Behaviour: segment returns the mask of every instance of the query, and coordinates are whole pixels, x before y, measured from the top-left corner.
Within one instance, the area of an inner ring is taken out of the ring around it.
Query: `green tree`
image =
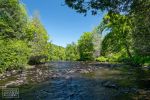
[[[23,67],[27,64],[28,58],[30,53],[30,49],[28,46],[26,35],[28,34],[24,31],[26,31],[27,17],[26,9],[25,9],[24,5],[20,4],[19,1],[20,0],[0,0],[0,48],[0,69],[1,71],[5,71],[7,69],[11,69]]]
[[[94,47],[93,57],[96,58],[100,56],[101,52],[101,48],[102,36],[102,32],[104,31],[105,27],[105,23],[103,21],[96,27],[95,27],[91,33],[92,33],[93,49]]]
[[[48,59],[47,54],[48,56],[48,36],[47,32],[44,27],[41,23],[37,15],[35,15],[31,21],[28,27],[29,27],[28,32],[32,32],[28,34],[31,34],[31,41],[30,39],[29,44],[32,50],[31,55],[29,62],[31,64],[36,64],[40,63],[44,61],[44,62]]]
[[[17,40],[10,40],[8,41],[0,40],[0,70],[1,72],[6,70],[6,69],[8,70],[22,68],[26,65],[27,65],[28,60],[30,52],[31,49],[29,48],[28,47],[27,43],[23,42],[25,41]]]
[[[124,48],[125,48],[127,54],[130,58],[130,60],[138,59],[140,60],[135,62],[144,62],[148,60],[146,60],[144,61],[145,57],[150,61],[149,57],[150,53],[150,36],[149,25],[150,16],[149,18],[150,6],[150,1],[148,0],[87,0],[89,1],[83,0],[65,0],[65,3],[71,8],[75,10],[80,13],[84,13],[86,15],[88,11],[91,11],[93,15],[94,15],[101,11],[107,11],[109,16],[111,16],[109,22],[110,20],[111,30],[111,35],[105,36],[107,37],[103,40],[109,42],[111,39],[113,35],[114,39],[116,34],[119,38],[118,47],[119,45]],[[107,40],[108,36],[110,38]],[[114,41],[112,42],[116,41],[115,39]],[[120,27],[118,26],[121,25]],[[139,9],[140,7],[140,11]]]
[[[59,60],[61,61],[65,60],[65,48],[61,46],[58,46],[57,51],[59,52],[57,52]]]
[[[112,41],[111,45],[115,48],[115,46],[117,50],[118,48],[118,51],[122,49],[120,48],[125,48],[126,52],[128,56],[128,57],[132,58],[132,55],[130,49],[131,51],[132,43],[132,36],[131,38],[132,31],[131,27],[133,27],[129,24],[131,24],[131,20],[128,16],[117,14],[109,14],[105,16],[104,20],[106,20],[107,26],[107,27],[110,31],[112,35],[108,35],[110,36],[109,37],[111,36],[112,40],[111,43]],[[113,17],[113,19],[110,18]]]
[[[93,53],[94,50],[93,45],[92,37],[92,33],[88,32],[85,32],[80,38],[78,41],[78,46],[80,58],[80,60],[94,60]]]
[[[22,39],[20,40],[25,39],[26,35],[25,31],[27,20],[27,15],[26,10],[24,6],[24,5],[19,3],[19,0],[0,0],[0,36],[1,38],[10,39],[15,38],[20,39]]]
[[[141,56],[150,56],[150,0],[138,0],[134,2],[133,7],[134,8],[131,13],[132,15],[131,14],[133,21],[132,20],[133,28],[133,35],[132,33],[133,38],[134,42],[133,40],[134,46],[133,45],[135,53],[135,54]],[[139,9],[140,7],[140,11]]]
[[[60,46],[54,45],[56,44],[49,43],[48,50],[48,57],[50,61],[61,61],[65,60],[65,48]]]
[[[135,3],[133,2],[137,0],[87,0],[89,1],[85,0],[65,0],[65,2],[68,6],[69,7],[77,11],[77,12],[86,14],[89,11],[91,11],[93,15],[94,15],[101,11],[108,11],[119,12],[128,13],[129,8],[131,8],[133,3]]]
[[[72,43],[67,45],[67,47],[65,49],[66,60],[73,61],[80,59],[79,58],[79,54],[77,46],[74,42]]]

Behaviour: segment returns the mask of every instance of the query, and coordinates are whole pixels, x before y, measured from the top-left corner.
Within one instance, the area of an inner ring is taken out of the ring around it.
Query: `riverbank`
[[[5,73],[0,74],[0,83],[1,83],[0,87],[14,86],[18,86],[21,85],[26,84],[28,83],[26,79],[28,79],[27,76],[31,76],[35,79],[37,79],[33,81],[37,82],[41,80],[40,78],[40,74],[41,75],[46,78],[54,77],[58,77],[61,75],[57,74],[55,76],[55,73],[51,70],[49,70],[49,68],[51,65],[50,63],[46,63],[44,64],[29,66],[28,66],[23,69],[14,70],[3,72]],[[83,67],[78,68],[78,67],[75,69],[70,71],[66,71],[66,73],[75,72],[88,73],[93,71],[97,69],[97,67],[108,67],[110,68],[114,67],[118,67],[122,65],[123,64],[110,63],[112,64],[106,63],[108,62],[102,63],[96,62],[92,62],[94,66],[97,66],[95,67],[90,66],[92,67],[88,68],[89,67],[81,68]],[[84,64],[85,63],[91,63],[87,61],[87,62],[80,61],[80,62]],[[58,63],[62,63],[67,61],[63,61],[61,62],[57,62]],[[79,61],[74,61],[74,62],[71,63],[77,62]],[[46,73],[43,75],[41,74]],[[33,80],[32,78],[30,81]],[[54,63],[55,63],[55,62],[51,62]],[[51,68],[53,69],[52,66]],[[36,78],[38,77],[39,79]]]

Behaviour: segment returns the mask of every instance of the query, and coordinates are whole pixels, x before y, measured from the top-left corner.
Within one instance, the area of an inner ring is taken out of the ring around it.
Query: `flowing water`
[[[138,86],[140,85],[133,83],[136,81],[136,77],[132,77],[132,73],[125,73],[125,71],[121,69],[122,65],[117,65],[101,64],[94,62],[53,62],[42,65],[36,67],[38,68],[33,68],[33,69],[22,72],[18,75],[19,74],[10,77],[15,80],[22,80],[23,84],[23,85],[18,86],[14,86],[14,84],[10,84],[8,84],[8,87],[16,87],[20,89],[20,100],[127,100],[140,98],[144,98],[143,96],[141,97],[137,96]],[[6,84],[4,81],[2,85]],[[147,98],[148,100],[147,94],[145,98]],[[18,85],[20,81],[17,82]]]

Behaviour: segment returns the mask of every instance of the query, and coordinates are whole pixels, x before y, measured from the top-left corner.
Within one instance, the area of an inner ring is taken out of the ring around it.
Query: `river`
[[[35,66],[37,67],[29,70],[22,71],[18,74],[19,73],[6,77],[5,78],[5,82],[3,78],[2,80],[1,78],[1,86],[12,87],[19,88],[19,93],[20,91],[19,98],[21,100],[129,100],[136,99],[134,100],[141,99],[149,99],[148,95],[150,94],[149,88],[144,84],[139,82],[142,82],[141,81],[137,81],[137,74],[135,77],[134,73],[134,69],[130,69],[129,71],[126,71],[128,66],[127,65],[117,64],[101,64],[97,62],[52,62],[37,66]],[[140,94],[141,90],[145,92],[145,94]],[[141,83],[139,85],[138,82]]]

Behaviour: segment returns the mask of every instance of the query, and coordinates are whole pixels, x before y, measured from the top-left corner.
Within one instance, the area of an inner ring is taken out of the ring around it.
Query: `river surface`
[[[11,76],[11,80],[12,79],[17,80],[17,84],[21,84],[18,82],[22,82],[23,84],[19,86],[15,85],[16,83],[12,80],[8,83],[10,84],[3,82],[3,86],[5,84],[6,86],[6,83],[8,87],[16,87],[20,89],[19,100],[130,100],[140,98],[144,98],[147,100],[149,99],[148,95],[150,92],[149,93],[149,88],[143,88],[140,83],[140,85],[135,83],[137,77],[132,77],[132,73],[126,73],[124,72],[126,71],[119,68],[124,66],[122,65],[116,65],[102,64],[95,62],[53,62],[38,66],[37,67],[30,70],[25,71],[18,75]],[[144,89],[146,92],[145,97],[140,97],[137,93],[139,89]]]

